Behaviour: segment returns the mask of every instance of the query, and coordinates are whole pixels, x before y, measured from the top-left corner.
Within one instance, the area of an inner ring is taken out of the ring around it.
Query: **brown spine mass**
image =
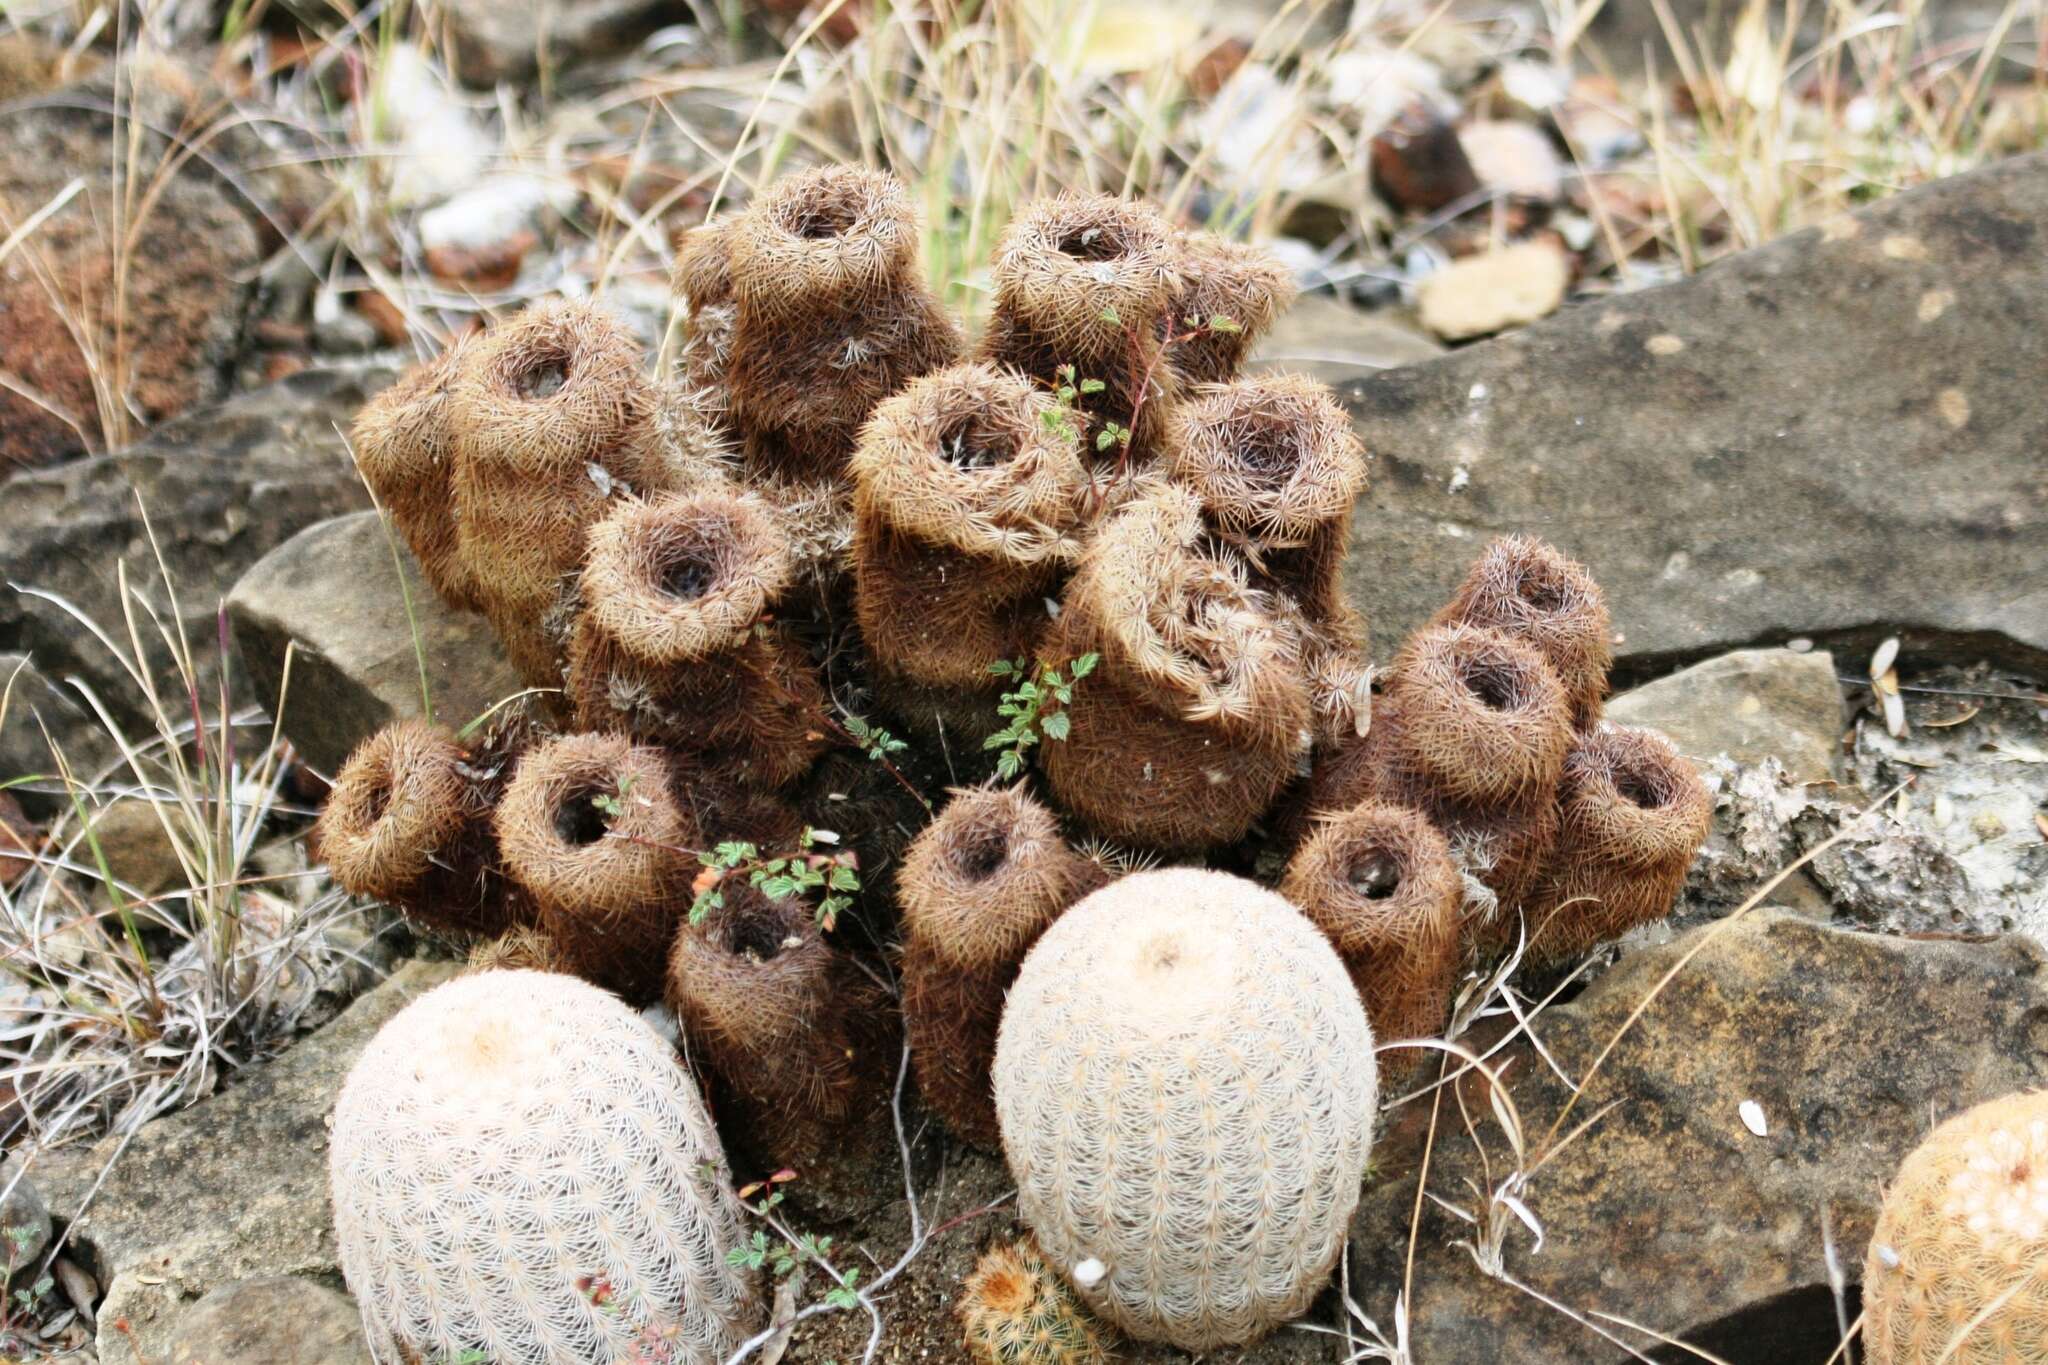
[[[1423,629],[1406,644],[1390,667],[1369,735],[1343,748],[1318,769],[1311,789],[1310,809],[1324,812],[1344,809],[1370,797],[1421,810],[1450,840],[1459,859],[1500,901],[1498,913],[1510,926],[1555,843],[1558,820],[1555,792],[1571,737],[1569,703],[1555,673],[1534,647],[1496,631],[1463,625],[1436,625]]]
[[[902,1007],[915,1073],[925,1101],[960,1139],[993,1152],[1001,1148],[990,1076],[1004,999],[1030,946],[1065,908],[1107,880],[1101,868],[1066,845],[1053,814],[1018,787],[958,790],[940,815],[912,842],[897,878],[903,930]]]
[[[1358,987],[1380,1047],[1397,1040],[1437,1037],[1448,1019],[1459,964],[1462,881],[1443,835],[1418,811],[1369,800],[1318,822],[1290,863],[1280,888],[1330,939]],[[1426,1055],[1417,1049],[1380,1054],[1383,1074],[1407,1073]]]
[[[1012,368],[1048,388],[1060,383],[1060,368],[1072,365],[1074,381],[1100,382],[1100,392],[1077,393],[1073,406],[1092,423],[1111,422],[1133,431],[1128,456],[1130,466],[1143,469],[1154,457],[1163,429],[1164,413],[1177,393],[1180,379],[1162,354],[1161,332],[1182,282],[1182,255],[1172,230],[1152,207],[1099,194],[1066,193],[1025,205],[999,238],[992,267],[993,309],[980,351],[981,359]],[[1149,393],[1134,422],[1140,393]],[[1092,425],[1087,448],[1094,450]]]
[[[1292,272],[1270,251],[1205,232],[1189,232],[1181,236],[1182,284],[1171,305],[1171,316],[1178,333],[1225,318],[1233,327],[1205,330],[1168,350],[1168,360],[1184,385],[1223,383],[1235,378],[1254,345],[1292,303],[1298,291]]]
[[[569,590],[582,563],[587,529],[608,511],[613,493],[647,494],[669,488],[675,474],[658,441],[656,394],[641,370],[639,346],[622,324],[590,304],[552,300],[535,305],[468,347],[449,398],[455,454],[454,508],[475,593],[515,666],[533,686],[559,686],[568,619]]]
[[[680,360],[681,379],[703,413],[728,434],[729,381],[728,368],[736,316],[730,268],[729,221],[705,223],[685,233],[678,246],[672,278],[672,292],[685,308],[687,320]]]
[[[1566,962],[1636,927],[1668,916],[1712,823],[1713,799],[1691,764],[1663,736],[1652,731],[1606,725],[1578,737],[1566,759],[1560,791],[1561,828],[1552,859],[1529,903],[1527,960],[1538,963]]]
[[[1088,481],[1073,432],[1052,421],[1055,405],[1016,374],[977,364],[950,367],[913,381],[874,411],[853,457],[855,605],[864,640],[892,709],[914,724],[949,701],[972,738],[995,727],[1000,684],[988,671],[991,663],[1031,655],[1047,625],[1047,608],[1075,557]]]
[[[1296,375],[1269,375],[1192,389],[1169,419],[1166,466],[1169,477],[1200,497],[1207,534],[1245,562],[1252,587],[1267,592],[1297,623],[1320,739],[1333,743],[1355,733],[1358,708],[1367,688],[1365,626],[1342,589],[1341,575],[1349,544],[1353,505],[1366,483],[1365,454],[1346,416],[1320,384]]]
[[[450,393],[464,362],[466,339],[459,339],[446,352],[407,371],[396,382],[373,397],[359,412],[352,431],[352,443],[362,474],[414,552],[424,577],[440,596],[458,609],[477,610],[481,605],[461,551],[454,511],[454,442],[450,416]]]
[[[876,404],[911,379],[956,360],[963,340],[922,277],[915,217],[906,187],[891,175],[852,167],[825,167],[786,177],[764,191],[724,232],[735,316],[725,365],[731,416],[743,437],[746,462],[755,469],[793,479],[831,478],[842,474],[861,425]]]
[[[747,784],[776,789],[800,778],[823,746],[824,689],[798,644],[770,617],[789,585],[792,569],[787,539],[768,509],[751,496],[707,493],[624,503],[592,530],[568,659],[568,689],[581,727],[626,731],[643,740],[714,758],[730,777]]]
[[[1551,665],[1566,689],[1576,730],[1587,731],[1598,722],[1604,703],[1612,660],[1611,623],[1602,591],[1583,567],[1540,539],[1516,535],[1495,540],[1474,564],[1450,602],[1435,615],[1432,624],[1458,623],[1492,628],[1531,644]]]
[[[434,930],[460,935],[498,935],[526,918],[528,910],[501,874],[490,816],[511,760],[509,747],[465,746],[450,732],[417,719],[388,726],[358,747],[341,769],[315,829],[314,844],[338,883],[348,892],[394,904],[411,919]]]
[[[1205,546],[1199,503],[1191,491],[1159,484],[1120,509],[1091,542],[1065,595],[1050,653],[1061,664],[1088,652],[1100,654],[1100,664],[1074,691],[1068,740],[1041,745],[1039,762],[1050,789],[1061,804],[1103,835],[1162,850],[1197,850],[1241,839],[1294,774],[1310,738],[1310,713],[1296,633],[1272,609],[1271,598],[1250,588],[1241,561]]]
[[[811,906],[798,896],[772,900],[741,877],[726,878],[720,903],[698,925],[684,924],[668,958],[664,996],[682,1024],[692,1055],[702,1057],[718,1084],[722,1120],[761,1164],[814,1162],[842,1144],[874,1142],[881,1132],[901,1053],[900,1024],[886,990],[821,933]]]
[[[639,1004],[659,996],[666,953],[690,902],[691,883],[700,865],[694,853],[707,843],[703,828],[679,788],[677,766],[664,750],[637,745],[625,735],[581,734],[554,738],[526,752],[493,817],[506,870],[536,902],[538,925],[572,971]]]

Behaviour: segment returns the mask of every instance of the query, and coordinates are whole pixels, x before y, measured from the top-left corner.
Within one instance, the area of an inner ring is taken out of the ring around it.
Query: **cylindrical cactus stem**
[[[1494,913],[1512,927],[1556,840],[1558,820],[1555,795],[1571,736],[1569,702],[1553,670],[1534,647],[1496,631],[1461,625],[1437,625],[1421,630],[1405,645],[1389,668],[1369,735],[1333,753],[1315,772],[1307,804],[1310,810],[1335,812],[1370,797],[1420,809],[1449,839],[1460,866],[1491,890],[1499,903]]]
[[[1329,937],[1358,989],[1382,1050],[1391,1041],[1434,1038],[1448,1021],[1460,960],[1460,917],[1464,887],[1444,837],[1419,811],[1369,800],[1319,821],[1290,863],[1279,890]],[[1416,1049],[1381,1053],[1382,1074],[1399,1075],[1411,1071],[1426,1055]]]
[[[1098,194],[1066,193],[1025,205],[998,240],[992,270],[994,306],[981,348],[982,359],[1015,369],[1049,389],[1069,383],[1061,372],[1071,366],[1072,404],[1085,426],[1086,447],[1097,466],[1146,467],[1153,458],[1164,427],[1164,414],[1179,389],[1178,375],[1163,353],[1161,333],[1181,284],[1181,253],[1173,231],[1151,206]],[[1097,454],[1097,438],[1111,424],[1131,434],[1128,446],[1114,439]]]
[[[685,335],[680,357],[681,383],[695,395],[698,408],[714,420],[723,421],[729,412],[729,361],[737,315],[730,265],[730,219],[704,223],[684,234],[677,249],[671,281],[673,294],[686,310]]]
[[[428,583],[450,605],[466,611],[481,607],[468,566],[461,553],[453,503],[455,442],[450,417],[450,393],[465,362],[466,335],[438,356],[413,367],[366,403],[354,420],[352,443],[362,474],[412,550]]]
[[[994,711],[1002,688],[989,666],[1032,654],[1048,623],[1047,607],[1076,556],[1089,481],[1075,434],[1051,400],[1018,375],[983,364],[966,364],[923,375],[877,407],[853,456],[855,605],[864,640],[889,707],[917,727],[928,713],[960,712],[971,742],[1000,724]]]
[[[964,1343],[976,1365],[1106,1365],[1111,1359],[1089,1316],[1029,1237],[1011,1243],[995,1245],[983,1253],[963,1285],[956,1311],[962,1324]]]
[[[640,347],[622,323],[587,302],[551,301],[534,305],[469,347],[449,404],[456,451],[454,512],[476,594],[516,667],[533,686],[559,686],[575,575],[582,563],[587,529],[608,511],[615,496],[661,492],[674,485],[675,473],[658,437],[657,395],[641,369]]]
[[[1584,568],[1538,538],[1513,535],[1495,540],[1472,567],[1451,601],[1432,618],[1432,623],[1459,623],[1492,628],[1531,644],[1550,663],[1567,691],[1575,728],[1585,732],[1598,722],[1604,703],[1612,661],[1611,624],[1603,593]]]
[[[676,768],[666,751],[636,744],[624,735],[576,734],[544,742],[523,755],[493,819],[507,872],[534,898],[539,928],[555,945],[568,969],[633,1001],[642,1004],[660,995],[666,954],[687,909],[706,835],[678,789]]]
[[[1906,1157],[1883,1201],[1863,1266],[1864,1343],[1868,1365],[2017,1365],[2039,1357],[2048,1335],[2048,1185],[2048,1090],[1993,1098],[1944,1121]]]
[[[990,1075],[1005,996],[1030,946],[1066,907],[1107,880],[1101,868],[1066,845],[1055,816],[1018,787],[960,790],[909,848],[897,878],[902,920],[902,1011],[919,1088],[926,1102],[961,1140],[995,1151],[1000,1141]]]
[[[1690,864],[1712,829],[1713,799],[1691,764],[1658,732],[1605,725],[1578,737],[1565,760],[1559,798],[1561,817],[1558,841],[1527,910],[1527,960],[1539,963],[1567,961],[1638,926],[1667,917],[1683,887]]]
[[[751,496],[706,492],[622,503],[592,530],[569,651],[567,681],[578,725],[595,730],[623,730],[642,740],[723,759],[722,771],[740,782],[771,789],[786,785],[804,774],[823,746],[824,690],[802,649],[771,616],[789,586],[793,569],[787,539],[770,510]]]
[[[1272,251],[1205,232],[1188,232],[1180,237],[1182,285],[1172,303],[1171,316],[1175,332],[1193,334],[1169,349],[1168,359],[1184,385],[1223,383],[1235,379],[1253,347],[1294,300],[1299,289],[1292,273]]]
[[[1348,419],[1321,384],[1298,375],[1275,374],[1193,389],[1174,411],[1169,428],[1167,471],[1173,480],[1197,493],[1210,531],[1240,552],[1252,569],[1252,585],[1290,598],[1320,632],[1363,648],[1363,627],[1342,591],[1341,572],[1349,542],[1353,504],[1366,483],[1365,453]]]
[[[388,902],[428,929],[456,935],[497,935],[525,919],[528,909],[501,872],[489,813],[500,792],[509,754],[465,746],[449,731],[418,719],[387,726],[357,748],[340,770],[315,830],[315,844],[338,884],[352,894]]]
[[[720,886],[718,900],[698,923],[685,923],[676,936],[667,963],[665,998],[680,1020],[693,1056],[701,1057],[716,1078],[727,1128],[760,1163],[805,1166],[849,1145],[863,1147],[880,1137],[901,1058],[900,1021],[886,990],[847,953],[824,937],[812,906],[800,897],[771,898],[744,877],[733,876]]]
[[[1094,652],[1101,662],[1074,690],[1067,739],[1040,745],[1039,760],[1053,796],[1098,833],[1156,850],[1195,850],[1233,842],[1245,834],[1293,776],[1309,744],[1310,711],[1296,634],[1271,612],[1264,596],[1249,588],[1241,562],[1205,549],[1198,499],[1185,489],[1162,484],[1126,505],[1093,540],[1066,592],[1051,652],[1061,663]]]
[[[908,190],[891,174],[837,165],[791,175],[770,186],[726,230],[735,315],[726,368],[733,420],[745,438],[745,459],[759,471],[803,480],[841,476],[860,428],[875,405],[910,379],[955,361],[962,337],[923,279],[917,225]]]

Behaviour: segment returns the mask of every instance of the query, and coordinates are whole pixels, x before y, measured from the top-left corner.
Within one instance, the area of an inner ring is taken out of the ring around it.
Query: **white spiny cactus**
[[[1293,905],[1254,884],[1221,873],[1175,869],[1131,875],[1083,899],[1050,927],[1027,958],[1006,1005],[993,1072],[1000,1128],[1024,1219],[1091,1308],[1132,1336],[1197,1350],[1245,1342],[1302,1311],[1322,1286],[1343,1244],[1370,1147],[1377,1084],[1372,1035],[1355,988],[1328,942]]]
[[[618,999],[571,977],[531,971],[488,971],[459,978],[421,997],[387,1023],[366,1049],[341,1091],[333,1122],[330,1181],[344,1277],[361,1304],[368,1341],[380,1365],[485,1358],[497,1365],[557,1365],[561,1362],[721,1362],[762,1319],[755,1286],[725,1258],[741,1236],[741,1216],[714,1128],[672,1048]]]

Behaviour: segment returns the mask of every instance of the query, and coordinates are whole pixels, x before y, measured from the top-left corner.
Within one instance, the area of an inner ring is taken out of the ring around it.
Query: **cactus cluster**
[[[336,1103],[329,1161],[330,1188],[344,1276],[361,1305],[369,1345],[381,1361],[488,1359],[500,1365],[555,1365],[559,1362],[722,1361],[765,1320],[766,1306],[749,1274],[729,1261],[743,1219],[711,1120],[669,1045],[617,999],[570,977],[527,971],[486,971],[442,985],[410,1004],[378,1032],[351,1071]]]
[[[1093,1358],[1070,1339],[1047,1264],[1126,1332],[1201,1347],[1243,1342],[1306,1306],[1338,1253],[1368,1147],[1378,1077],[1372,1041],[1440,1030],[1461,966],[1524,940],[1531,961],[1560,959],[1667,911],[1707,824],[1706,794],[1668,743],[1600,720],[1610,658],[1606,608],[1586,572],[1538,541],[1502,540],[1374,683],[1364,628],[1340,582],[1367,457],[1331,395],[1303,378],[1238,371],[1294,291],[1287,270],[1262,250],[1175,228],[1150,206],[1071,192],[1024,207],[996,246],[988,325],[970,342],[923,280],[909,192],[885,173],[831,167],[794,174],[679,242],[673,288],[689,316],[676,371],[650,379],[623,327],[590,303],[542,303],[422,365],[364,409],[354,433],[362,470],[445,600],[487,616],[529,683],[554,700],[479,737],[408,721],[372,738],[341,772],[318,833],[339,882],[474,944],[479,980],[561,971],[669,1010],[736,1154],[765,1174],[881,1135],[906,1042],[924,1103],[962,1140],[1005,1150],[1046,1258],[996,1266],[967,1332],[988,1359]],[[1189,869],[1136,877],[1103,840],[1135,851],[1286,868],[1279,890]],[[790,890],[829,877],[860,897],[857,935]],[[1018,784],[977,786],[992,741]],[[844,857],[814,848],[817,826],[851,833]],[[837,880],[862,864],[888,873],[848,889]]]
[[[1669,912],[1712,822],[1712,799],[1693,768],[1662,735],[1602,720],[1611,650],[1605,600],[1585,570],[1541,541],[1510,535],[1487,548],[1445,608],[1403,645],[1388,668],[1368,733],[1339,743],[1320,759],[1299,805],[1310,826],[1284,883],[1352,962],[1383,1038],[1429,1036],[1448,1017],[1455,967],[1442,967],[1445,904],[1453,906],[1451,942],[1481,960],[1521,947],[1526,962],[1560,963]],[[1346,844],[1366,851],[1368,897],[1346,871]],[[1463,890],[1446,892],[1445,848]],[[1425,847],[1412,836],[1425,824],[1438,836]]]
[[[1979,1105],[1943,1123],[1905,1159],[1880,1211],[1863,1269],[1864,1347],[1869,1365],[2001,1365],[2042,1360],[2048,1346],[2048,1128],[2048,1091],[2008,1095]]]

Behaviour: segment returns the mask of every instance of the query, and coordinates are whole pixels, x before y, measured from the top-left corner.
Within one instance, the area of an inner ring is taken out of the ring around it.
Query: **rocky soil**
[[[1673,1360],[1672,1337],[1736,1364],[1826,1360],[1858,1310],[1856,1279],[1884,1180],[1933,1123],[1979,1100],[2048,1083],[2048,388],[2048,156],[2036,153],[1928,184],[1652,288],[1571,290],[1578,261],[1544,236],[1374,310],[1356,281],[1310,294],[1264,343],[1258,364],[1306,371],[1337,389],[1374,460],[1346,579],[1383,652],[1429,614],[1490,536],[1530,530],[1587,562],[1615,608],[1619,721],[1665,729],[1717,790],[1717,825],[1670,923],[1634,934],[1572,978],[1522,981],[1515,1014],[1472,1019],[1465,1040],[1506,1082],[1521,1133],[1510,1133],[1476,1077],[1419,1082],[1387,1107],[1341,1280],[1301,1323],[1232,1358],[1254,1363],[1345,1360],[1405,1310],[1415,1362]],[[231,135],[166,193],[131,289],[145,346],[120,414],[107,412],[28,258],[0,256],[0,365],[45,401],[0,387],[6,578],[120,622],[114,561],[152,580],[158,552],[178,593],[150,599],[191,637],[231,642],[199,675],[242,705],[276,705],[307,803],[354,745],[383,724],[428,710],[459,726],[520,686],[481,619],[447,610],[372,509],[341,435],[363,400],[394,377],[408,329],[362,296],[344,308],[286,243],[317,209],[284,133]],[[73,1363],[362,1365],[368,1358],[340,1277],[325,1190],[326,1128],[338,1083],[378,1025],[457,968],[429,943],[319,1029],[131,1137],[14,1153],[0,1175],[0,1225],[20,1264],[52,1265],[50,1345]],[[960,1360],[952,1303],[980,1248],[1015,1233],[1002,1161],[951,1141],[909,1098],[901,1115],[909,1155],[794,1183],[791,1214],[873,1279],[911,1248],[907,1179],[926,1240],[887,1294],[880,1361]],[[110,76],[54,73],[60,55],[0,47],[0,101],[61,92],[0,130],[0,203],[53,209],[45,245],[76,306],[107,281],[116,177],[100,163]],[[0,593],[0,780],[47,770],[52,739],[84,774],[120,759],[108,728],[142,722],[132,680],[48,597]],[[470,87],[540,79],[539,58],[624,61],[678,14],[648,0],[448,6],[451,65]],[[466,208],[426,228],[442,279],[484,294],[564,268],[536,229],[561,215],[532,183],[472,178]],[[1456,159],[1473,185],[1518,176],[1500,204],[1569,200],[1555,167],[1468,123]],[[70,798],[48,775],[0,794],[0,883]],[[216,95],[206,76],[170,65],[144,73],[159,160],[179,122]],[[125,883],[157,890],[183,874],[141,815],[110,846]],[[781,1360],[859,1361],[871,1324],[844,1313],[805,1325]],[[1417,159],[1374,166],[1385,194],[1419,217],[1434,194]],[[1640,55],[1646,37],[1609,4],[1593,40]],[[704,129],[745,119],[700,91]],[[1186,1360],[1163,1348],[1130,1348],[1130,1361]]]

